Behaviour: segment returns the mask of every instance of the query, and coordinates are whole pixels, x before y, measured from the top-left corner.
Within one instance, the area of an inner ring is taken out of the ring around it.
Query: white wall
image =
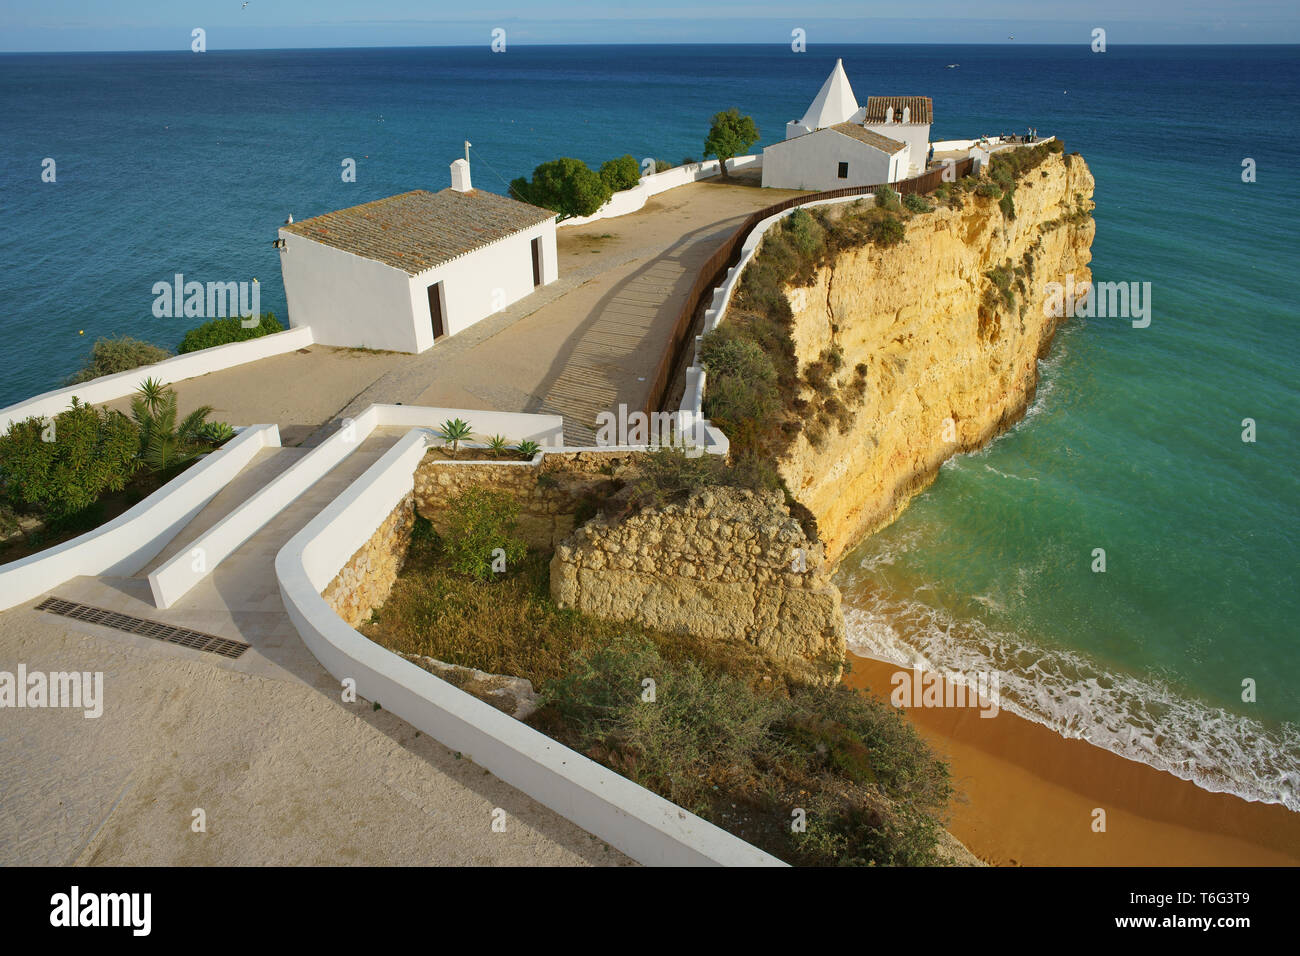
[[[413,276],[397,268],[326,245],[281,229],[279,234],[287,243],[280,256],[290,320],[295,325],[311,325],[320,344],[421,353],[434,344],[427,288],[435,282],[443,281],[444,320],[447,334],[454,334],[534,292],[530,240],[542,237],[543,285],[559,278],[554,221],[547,221]]]
[[[420,350],[412,311],[409,274],[394,267],[335,248],[282,229],[278,233],[287,245],[279,254],[290,321],[293,326],[311,326],[318,344],[413,352]],[[428,302],[424,303],[423,324],[428,325]]]
[[[85,404],[102,404],[134,393],[144,379],[152,377],[167,383],[173,383],[305,347],[313,343],[313,329],[302,327],[245,341],[199,350],[125,372],[97,378],[87,382],[46,392],[0,410],[0,434],[6,433],[12,424],[33,417],[49,417],[68,409],[74,395]]]
[[[601,219],[613,218],[637,211],[653,196],[676,187],[720,175],[718,160],[709,160],[704,162],[675,167],[664,172],[642,177],[638,186],[615,193],[607,203],[591,216],[570,218],[558,224],[560,228],[585,225]],[[727,164],[727,170],[732,171],[761,167],[762,155],[747,155],[732,158]]]
[[[823,130],[766,147],[764,153],[762,185],[769,188],[807,189],[819,191],[875,184],[891,181],[891,170],[896,168],[903,151],[892,155],[833,130]],[[848,162],[848,177],[843,179],[838,177],[839,162]]]
[[[447,335],[454,335],[534,292],[531,244],[533,238],[542,238],[543,286],[559,279],[555,220],[548,220],[408,279],[409,301],[407,309],[415,318],[415,351],[421,351],[434,345],[427,287],[439,281],[443,282],[444,320]]]
[[[905,124],[897,123],[869,125],[865,128],[894,140],[906,143],[910,148],[911,176],[923,172],[928,158],[930,124]],[[900,178],[910,178],[907,174]]]
[[[425,452],[424,434],[413,430],[283,547],[274,562],[284,606],[307,647],[334,678],[355,680],[356,693],[382,707],[643,864],[672,866],[691,865],[781,866],[782,862],[510,717],[362,636],[338,617],[321,596],[321,592],[413,487],[413,474]]]
[[[279,434],[276,425],[259,425],[248,428],[114,520],[79,537],[23,559],[0,565],[0,610],[14,607],[81,575],[127,576],[139,571],[264,447],[279,447]]]

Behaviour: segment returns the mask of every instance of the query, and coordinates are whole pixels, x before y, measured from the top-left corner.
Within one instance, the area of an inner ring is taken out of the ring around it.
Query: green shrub
[[[756,342],[743,337],[734,325],[723,324],[702,338],[700,361],[712,379],[729,376],[762,383],[775,383],[777,376],[772,360]]]
[[[898,192],[887,186],[879,186],[875,192],[875,207],[887,211],[897,211],[900,207],[900,200]]]
[[[114,374],[159,362],[171,357],[171,353],[162,347],[125,336],[115,338],[100,338],[92,345],[88,359],[82,369],[67,379],[67,384],[78,384],[102,376]]]
[[[525,440],[518,443],[515,447],[520,454],[530,459],[536,456],[541,449],[540,445],[536,442],[531,440]]]
[[[95,409],[74,399],[71,407],[50,420],[35,417],[13,424],[0,440],[0,471],[10,500],[43,510],[55,522],[92,506],[106,491],[120,491],[139,467],[140,434],[135,424],[120,412]]]
[[[279,321],[273,313],[263,313],[260,317],[257,325],[251,328],[243,328],[241,317],[233,317],[214,319],[186,333],[176,351],[181,354],[226,344],[254,339],[269,334],[284,331],[285,327]]]
[[[657,158],[654,163],[655,169],[655,173],[661,173],[669,170],[673,168],[672,164],[666,161]]]
[[[922,196],[918,194],[910,193],[903,197],[902,201],[905,208],[914,213],[927,213],[933,211],[933,206]]]
[[[996,199],[1001,197],[1002,191],[998,186],[990,182],[981,182],[976,186],[974,191],[976,195],[985,198],[992,198]]]
[[[605,162],[599,169],[599,176],[612,193],[638,186],[640,179],[640,166],[634,157],[629,154]]]
[[[999,201],[999,207],[1004,216],[1008,220],[1014,220],[1016,216],[1012,191],[1007,191]]]
[[[210,444],[202,432],[207,425],[206,418],[212,411],[212,406],[201,406],[179,421],[177,393],[151,378],[145,380],[131,402],[131,416],[138,429],[140,459],[154,471],[164,471],[183,463],[210,449]]]
[[[906,229],[900,220],[892,216],[887,216],[871,224],[868,230],[869,239],[873,244],[883,247],[891,247],[904,241],[906,234]]]
[[[526,553],[526,544],[517,536],[518,520],[518,504],[513,496],[506,492],[473,486],[464,490],[449,503],[447,525],[442,541],[451,569],[478,580],[490,580],[494,575],[493,562],[503,554],[508,567],[520,562]]]
[[[513,195],[525,202],[555,211],[563,218],[588,216],[594,213],[610,199],[611,189],[597,172],[593,171],[582,161],[570,156],[543,163],[536,167],[531,182],[521,176],[510,183],[510,188]]]
[[[225,422],[205,422],[197,431],[198,436],[204,440],[216,444],[220,444],[235,436],[235,432],[232,426]]]
[[[815,262],[820,259],[825,247],[825,230],[809,211],[799,207],[784,220],[783,227],[794,248],[801,257]]]

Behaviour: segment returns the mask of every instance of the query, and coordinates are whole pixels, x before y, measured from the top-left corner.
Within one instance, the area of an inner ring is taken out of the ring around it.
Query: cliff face
[[[940,208],[909,220],[905,242],[890,248],[868,246],[841,252],[829,266],[820,269],[812,286],[788,290],[794,317],[792,334],[801,370],[828,349],[842,349],[841,381],[847,382],[861,363],[866,369],[866,388],[852,424],[843,432],[831,427],[818,447],[801,433],[778,465],[793,494],[816,515],[829,561],[836,561],[855,541],[891,522],[951,455],[980,446],[1020,418],[1033,397],[1037,382],[1036,360],[1048,351],[1058,320],[1043,313],[1049,282],[1090,282],[1093,177],[1081,157],[1056,154],[1022,176],[1014,195],[1015,219],[1006,220],[995,199],[966,195],[963,209]],[[985,274],[999,269],[1003,290]]]

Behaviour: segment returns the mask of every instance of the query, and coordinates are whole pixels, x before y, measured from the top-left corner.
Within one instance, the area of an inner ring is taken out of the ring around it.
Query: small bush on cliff
[[[933,211],[933,207],[923,196],[914,193],[910,193],[903,197],[903,205],[909,211],[915,213],[927,213]]]
[[[875,192],[875,207],[882,210],[889,211],[896,211],[901,208],[899,193],[888,186],[880,186]]]
[[[101,376],[119,373],[159,362],[171,357],[171,353],[159,346],[125,336],[115,338],[100,338],[92,345],[87,361],[82,369],[67,379],[67,384],[79,384]]]
[[[868,231],[868,235],[871,242],[876,245],[887,248],[897,245],[906,239],[906,231],[902,222],[893,216],[888,216],[872,223]]]
[[[523,559],[527,549],[523,540],[517,537],[518,521],[518,505],[513,496],[506,492],[473,486],[466,489],[450,502],[447,530],[442,539],[450,567],[457,572],[482,581],[492,580],[502,559],[507,571]]]

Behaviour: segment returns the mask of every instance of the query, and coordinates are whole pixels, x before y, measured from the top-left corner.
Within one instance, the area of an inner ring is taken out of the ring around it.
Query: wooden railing
[[[695,317],[706,296],[710,296],[727,270],[737,262],[740,248],[756,225],[766,218],[796,206],[826,200],[873,193],[886,184],[900,194],[932,192],[943,181],[946,172],[951,181],[970,174],[975,160],[967,158],[955,162],[950,169],[938,166],[919,176],[894,183],[843,188],[796,197],[769,206],[750,214],[701,267],[674,325],[671,335],[659,364],[646,402],[645,411],[649,413],[660,410],[666,398],[666,393],[690,339]]]

